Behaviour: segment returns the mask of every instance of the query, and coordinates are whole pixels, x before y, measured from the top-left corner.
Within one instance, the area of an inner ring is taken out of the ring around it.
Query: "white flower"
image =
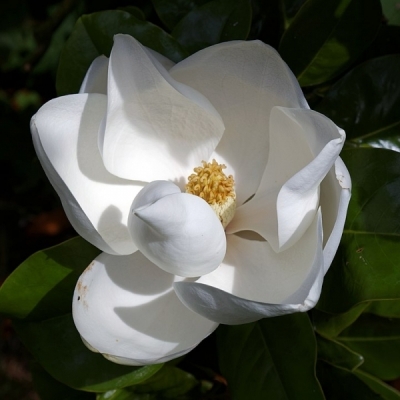
[[[73,301],[73,314],[77,328],[88,347],[119,363],[139,365],[165,361],[187,353],[220,324],[240,324],[266,317],[307,310],[315,305],[320,295],[323,277],[331,263],[340,241],[350,194],[350,177],[339,155],[345,139],[344,132],[323,115],[310,110],[295,78],[274,49],[260,42],[227,42],[204,49],[175,65],[164,57],[142,46],[130,36],[116,35],[110,59],[103,56],[96,59],[88,70],[79,94],[60,97],[45,104],[32,119],[31,129],[36,150],[44,169],[60,197],[67,215],[77,232],[104,252],[84,272],[77,285]],[[234,181],[236,211],[228,211],[233,220],[224,228],[208,202],[194,195],[182,193],[194,168],[216,159],[215,167],[225,164],[228,186]]]

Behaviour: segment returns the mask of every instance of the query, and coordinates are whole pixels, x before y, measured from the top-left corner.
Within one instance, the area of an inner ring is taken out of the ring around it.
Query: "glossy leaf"
[[[97,400],[138,400],[167,399],[174,399],[181,398],[194,387],[198,383],[192,375],[175,367],[169,365],[165,365],[160,370],[144,383],[118,390],[114,390],[98,395]]]
[[[333,85],[321,103],[317,106],[317,110],[332,119],[335,123],[346,131],[347,139],[358,146],[365,146],[380,147],[400,151],[400,73],[400,55],[390,55],[367,61],[354,69]]]
[[[301,86],[309,86],[319,84],[330,80],[341,72],[357,59],[373,40],[381,23],[381,8],[379,0],[333,0],[329,1],[321,0],[308,0],[297,14],[282,38],[279,51],[298,79]]]
[[[335,367],[324,362],[318,362],[317,367],[317,375],[326,396],[326,400],[350,399],[353,400],[392,400],[392,398],[388,398],[376,390],[374,390],[355,374],[344,369]]]
[[[135,393],[128,388],[129,389],[121,389],[111,390],[97,395],[96,400],[157,400],[157,396],[155,395],[145,394],[141,394]]]
[[[305,2],[307,0],[281,0],[284,17],[285,25],[285,29],[287,29],[297,13]]]
[[[185,394],[197,385],[197,381],[194,376],[178,368],[167,365],[163,365],[165,366],[149,379],[143,383],[136,386],[132,389],[137,393],[141,393],[156,394],[163,397],[174,399]]]
[[[118,10],[125,11],[133,15],[137,19],[145,21],[146,19],[144,12],[139,8],[135,6],[126,6],[124,7],[118,7]]]
[[[400,25],[400,12],[399,1],[397,0],[381,0],[382,4],[383,12],[384,15],[387,20],[388,24],[396,25]]]
[[[400,400],[400,393],[395,389],[376,377],[365,372],[357,369],[354,373],[357,377],[370,387],[374,392],[380,395],[382,399],[387,400]]]
[[[338,338],[339,341],[364,357],[364,362],[361,369],[384,380],[392,380],[400,377],[400,364],[399,360],[400,350],[400,319],[388,319],[379,317],[369,314],[363,314],[357,321],[342,332]]]
[[[233,2],[229,0],[213,0],[200,7],[197,8],[190,12],[176,25],[171,34],[183,46],[191,53],[192,53],[217,43],[233,40],[245,40],[249,34],[251,21],[251,8],[249,0],[240,0]]]
[[[318,382],[315,377],[316,344],[313,330],[307,315],[298,313],[286,316],[264,319],[254,323],[235,326],[221,326],[217,331],[218,348],[221,371],[226,378],[234,400],[263,399],[269,398],[274,399],[324,399]]]
[[[118,10],[104,11],[88,15],[84,15],[78,19],[73,31],[62,52],[58,69],[56,86],[59,95],[63,95],[71,93],[77,93],[87,70],[94,58],[102,54],[109,56],[113,42],[113,36],[118,33],[123,33],[132,35],[144,45],[162,54],[175,62],[180,61],[188,55],[184,49],[173,38],[160,28],[148,22],[137,18],[129,12]]]
[[[160,19],[165,25],[169,30],[172,30],[184,16],[196,8],[200,7],[211,0],[152,0],[155,9]]]
[[[32,362],[30,366],[30,370],[32,374],[33,378],[34,386],[37,392],[40,396],[41,400],[88,400],[95,400],[95,394],[87,392],[75,390],[63,384],[55,379],[49,374],[36,362]]]
[[[66,314],[61,316],[37,322],[15,321],[15,328],[23,343],[36,359],[52,377],[69,386],[76,389],[99,392],[121,388],[142,382],[154,375],[162,366],[162,364],[142,367],[131,367],[118,365],[107,360],[101,355],[92,352],[85,347],[74,325],[71,314]]]
[[[35,320],[45,319],[71,312],[72,296],[77,280],[83,271],[100,252],[99,250],[81,238],[77,237],[54,247],[38,252],[31,256],[18,267],[8,278],[0,288],[0,313],[12,318]]]
[[[311,314],[313,323],[317,332],[321,334],[326,337],[335,337],[340,334],[343,330],[353,323],[360,315],[369,305],[369,303],[362,303],[357,306],[352,308],[348,312],[340,314],[331,314],[325,313],[317,309],[312,310]]]
[[[354,371],[363,364],[364,358],[359,354],[349,348],[343,344],[337,341],[332,339],[328,339],[318,335],[317,337],[318,351],[318,359],[322,360],[337,367],[345,368],[350,371]]]
[[[381,301],[377,301],[371,302],[366,310],[368,312],[382,317],[395,318],[400,318],[400,300],[383,300]]]
[[[374,300],[400,300],[399,284],[400,278],[400,221],[398,217],[400,213],[400,153],[381,149],[355,149],[342,151],[342,155],[351,175],[353,185],[352,196],[341,244],[333,264],[325,277],[322,293],[317,307],[322,311],[334,313],[342,313],[359,303]]]

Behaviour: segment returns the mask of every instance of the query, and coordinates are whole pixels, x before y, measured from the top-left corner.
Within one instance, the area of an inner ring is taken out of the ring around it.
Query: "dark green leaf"
[[[339,400],[343,399],[350,400],[381,400],[386,398],[374,391],[354,374],[344,369],[338,368],[323,362],[318,362],[317,367],[317,375],[326,396],[326,400]]]
[[[220,366],[223,374],[227,379],[233,400],[264,399],[304,399],[311,400],[324,398],[318,382],[315,377],[316,343],[312,327],[306,314],[299,313],[286,316],[264,319],[255,323],[236,326],[221,326],[217,332]]]
[[[400,55],[391,55],[371,60],[355,68],[333,86],[319,105],[316,110],[332,119],[335,123],[346,131],[348,140],[358,145],[366,145],[374,147],[382,147],[400,151],[400,73]]]
[[[130,389],[121,389],[117,390],[113,390],[102,393],[97,395],[96,400],[157,400],[157,399],[156,395],[144,394],[140,394],[132,392]]]
[[[135,18],[145,21],[146,19],[144,12],[139,8],[135,6],[127,6],[123,7],[119,7],[118,10],[125,11],[129,13],[135,17]]]
[[[371,302],[366,311],[366,312],[378,315],[379,316],[391,318],[400,318],[400,300],[384,300],[378,301]]]
[[[251,21],[251,8],[249,0],[238,0],[234,2],[230,0],[213,0],[200,7],[195,9],[189,13],[176,25],[171,34],[183,46],[191,53],[192,53],[217,43],[233,40],[245,40],[249,34]]]
[[[400,213],[400,153],[381,149],[354,149],[342,151],[342,155],[351,175],[353,185],[352,196],[341,244],[333,264],[325,277],[323,289],[318,307],[322,311],[334,313],[340,313],[345,312],[358,303],[374,300],[395,299],[400,300],[399,284],[400,278],[400,222],[398,217]]]
[[[252,21],[250,33],[247,39],[252,40],[258,39],[276,48],[278,47],[280,40],[284,31],[284,8],[282,4],[282,0],[272,0],[268,1],[262,0],[251,0],[252,10]]]
[[[400,400],[400,393],[392,387],[382,381],[374,376],[366,373],[360,370],[353,371],[357,377],[370,387],[374,392],[379,394],[383,400]]]
[[[318,84],[328,81],[341,72],[357,59],[373,40],[381,23],[381,8],[379,0],[308,0],[297,14],[282,38],[279,50],[282,56],[297,77],[301,86],[309,86]]]
[[[0,312],[10,317],[15,318],[33,320],[44,319],[71,312],[72,296],[77,280],[83,271],[101,251],[79,237],[39,252],[31,256],[12,273],[0,288]]]
[[[37,362],[33,362],[30,369],[32,373],[35,388],[40,397],[41,400],[95,400],[95,394],[86,392],[80,391],[75,390],[67,386],[56,380],[43,369]]]
[[[78,20],[71,35],[66,44],[61,54],[59,68],[57,74],[57,83],[56,83],[58,94],[61,95],[78,92],[80,86],[87,70],[94,59],[98,56],[102,54],[109,56],[113,42],[113,36],[119,33],[123,33],[131,35],[137,39],[144,45],[162,54],[175,62],[180,61],[188,55],[174,39],[160,28],[148,22],[137,18],[126,11],[115,10],[113,11],[105,11],[83,16]]]
[[[316,331],[326,337],[335,337],[342,331],[347,327],[353,323],[359,316],[369,305],[369,303],[362,303],[357,306],[349,310],[348,312],[340,314],[328,314],[316,309],[312,310],[312,320],[315,327]]]
[[[85,347],[74,325],[71,313],[54,318],[37,322],[15,321],[15,327],[19,336],[25,345],[35,358],[45,369],[50,375],[64,384],[76,389],[99,392],[122,388],[142,382],[154,375],[162,366],[162,364],[143,367],[131,367],[119,365],[106,360],[103,356],[92,352]]]
[[[375,58],[377,58],[393,54],[398,54],[400,47],[400,26],[388,25],[382,25],[379,30],[377,35],[374,40],[368,48],[364,53],[362,57],[365,61]]]
[[[133,393],[129,391],[124,389],[119,389],[121,390],[111,390],[104,393],[101,393],[96,396],[96,400],[138,400],[133,397]]]
[[[174,30],[173,29],[184,16],[196,8],[200,7],[211,0],[152,0],[155,9],[160,19],[165,25],[169,30]]]
[[[287,29],[290,24],[301,7],[305,2],[307,0],[281,0],[283,10],[285,25],[285,29]]]
[[[317,335],[318,353],[318,358],[328,363],[338,367],[344,368],[350,371],[356,370],[364,361],[363,357],[359,354],[355,352],[341,343],[332,339],[327,339]]]
[[[130,387],[124,389],[107,392],[98,396],[96,400],[138,400],[167,399],[175,399],[180,398],[198,384],[197,380],[190,374],[175,367],[164,365],[157,373],[143,383]]]
[[[400,376],[400,362],[399,358],[400,352],[400,319],[389,319],[383,318],[369,314],[363,314],[356,322],[344,330],[337,339],[364,357],[364,363],[362,367],[363,370],[384,380],[393,380]]]
[[[400,12],[399,1],[397,0],[381,0],[382,3],[383,13],[389,24],[396,25],[400,25]]]
[[[142,384],[137,385],[132,389],[137,393],[149,394],[156,393],[161,397],[174,399],[185,394],[193,388],[198,383],[194,376],[178,368],[164,365],[164,367],[149,379]]]
[[[51,72],[52,77],[55,77],[61,52],[66,40],[72,31],[76,21],[83,11],[83,4],[80,4],[66,17],[55,31],[51,35],[51,40],[45,53],[34,67],[32,71],[33,74],[42,74],[47,72]]]

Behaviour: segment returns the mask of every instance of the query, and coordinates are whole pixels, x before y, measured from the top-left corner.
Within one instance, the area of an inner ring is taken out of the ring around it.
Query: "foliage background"
[[[271,319],[238,327],[222,327],[182,361],[143,371],[120,371],[89,357],[85,366],[92,369],[97,381],[80,370],[70,354],[87,354],[79,341],[73,342],[74,330],[65,314],[69,301],[69,287],[97,251],[79,239],[29,258],[0,289],[1,337],[0,399],[37,399],[39,393],[42,399],[152,399],[157,398],[262,399],[399,399],[400,355],[400,78],[400,6],[396,0],[237,0],[175,0],[132,1],[90,0],[37,1],[5,0],[0,3],[0,165],[2,175],[2,188],[0,195],[0,283],[30,254],[76,236],[42,170],[31,145],[29,119],[40,106],[55,96],[76,91],[87,67],[96,55],[109,52],[113,34],[121,31],[132,34],[144,43],[177,61],[202,48],[223,40],[259,38],[277,49],[296,75],[312,108],[325,114],[347,131],[347,140],[343,156],[353,178],[353,196],[341,246],[325,281],[320,303],[312,313]],[[80,257],[66,263],[72,272],[66,280],[57,256],[69,249]],[[23,290],[28,276],[32,283],[45,288],[34,299],[31,291]],[[56,282],[65,288],[65,297],[49,295]],[[30,357],[15,335],[14,328],[37,361],[30,362]],[[69,353],[56,353],[61,343],[71,346]],[[71,331],[63,343],[53,339]],[[67,364],[67,370],[58,367],[60,359]],[[112,380],[120,375],[123,383]],[[33,389],[30,369],[36,385]]]

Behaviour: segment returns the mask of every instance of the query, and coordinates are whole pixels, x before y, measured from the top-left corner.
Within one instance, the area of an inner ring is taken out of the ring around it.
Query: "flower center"
[[[195,173],[190,175],[188,178],[188,182],[185,188],[186,192],[200,197],[208,203],[214,211],[220,220],[224,228],[226,227],[233,218],[236,207],[236,195],[234,189],[234,180],[232,175],[226,176],[223,171],[226,167],[225,165],[217,163],[215,159],[210,163],[202,161],[203,166],[194,168]]]

